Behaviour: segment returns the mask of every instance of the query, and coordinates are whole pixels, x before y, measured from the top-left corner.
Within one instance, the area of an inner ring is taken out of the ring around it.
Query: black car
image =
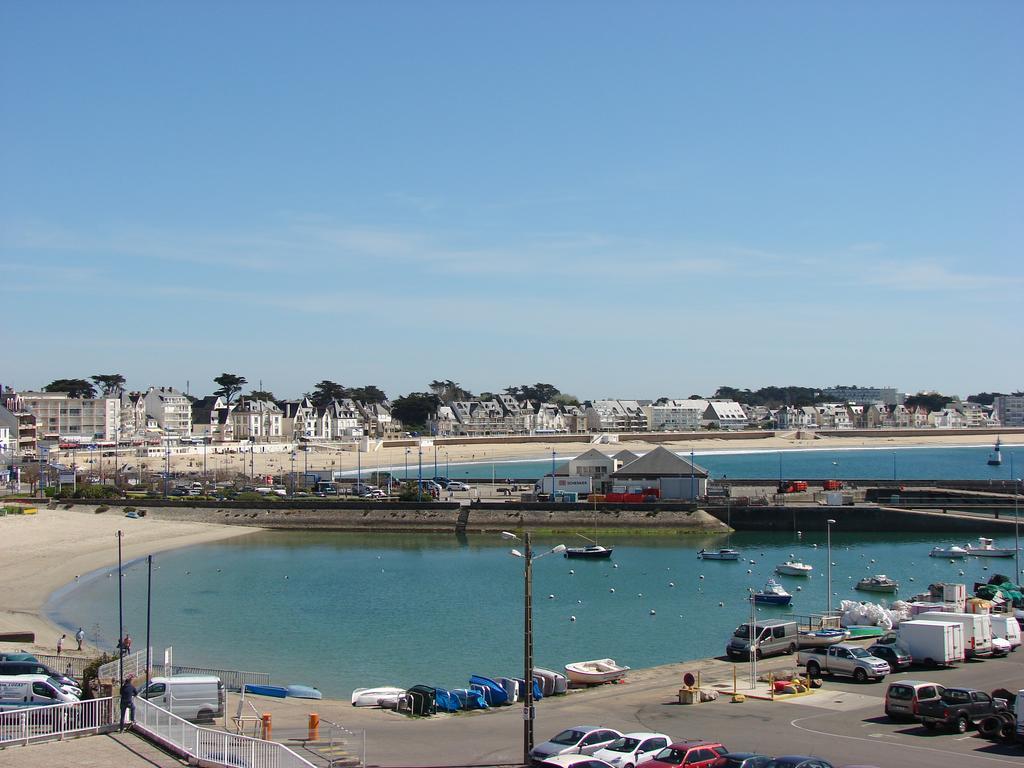
[[[913,661],[911,655],[898,646],[892,645],[874,644],[867,649],[870,654],[887,662],[893,672],[910,667]]]
[[[712,764],[712,768],[764,768],[771,763],[772,759],[770,756],[761,755],[754,753],[728,753],[721,756]]]
[[[805,756],[791,755],[787,756],[776,757],[768,763],[765,768],[833,768],[831,763],[823,759],[811,756]]]

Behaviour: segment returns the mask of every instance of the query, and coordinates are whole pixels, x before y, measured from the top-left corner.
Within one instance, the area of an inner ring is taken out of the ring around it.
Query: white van
[[[1011,650],[1014,651],[1022,644],[1021,629],[1018,620],[1012,616],[996,614],[991,614],[992,633],[994,637],[1002,638],[1010,642]]]
[[[987,614],[959,613],[935,611],[929,611],[918,614],[915,618],[919,620],[958,623],[963,626],[965,656],[968,658],[987,656],[992,656],[992,626],[991,615]]]
[[[210,722],[224,714],[225,693],[222,681],[217,676],[179,675],[168,677],[155,677],[140,691],[139,696],[184,719],[197,722]]]
[[[33,674],[0,676],[0,711],[78,702],[78,697],[64,691],[60,683],[47,675]]]

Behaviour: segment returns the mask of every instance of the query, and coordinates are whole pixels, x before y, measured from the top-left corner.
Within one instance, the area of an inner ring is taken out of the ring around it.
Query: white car
[[[564,754],[552,756],[535,764],[538,768],[614,768],[607,763],[593,756],[577,754]]]
[[[992,655],[997,657],[1000,656],[1006,656],[1011,652],[1012,646],[1010,642],[1004,638],[997,637],[993,637],[991,642],[992,646]]]
[[[659,751],[673,742],[670,737],[662,733],[642,732],[626,733],[607,746],[594,753],[594,757],[601,759],[616,768],[634,768],[641,763],[652,758]]]
[[[446,490],[451,491],[469,491],[472,487],[462,482],[456,481],[451,481],[446,485]]]

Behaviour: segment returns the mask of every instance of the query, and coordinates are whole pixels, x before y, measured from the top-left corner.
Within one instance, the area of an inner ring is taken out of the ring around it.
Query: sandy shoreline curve
[[[159,552],[246,535],[261,529],[197,522],[126,519],[114,510],[99,514],[73,509],[51,509],[41,506],[35,515],[9,515],[0,517],[0,539],[4,544],[5,554],[0,563],[0,584],[4,584],[3,597],[0,601],[0,632],[35,632],[35,644],[0,642],[0,650],[26,650],[49,654],[56,653],[56,642],[62,633],[68,633],[64,643],[65,652],[77,648],[72,631],[62,628],[45,618],[44,607],[51,595],[80,576],[117,563],[117,530],[123,530],[122,557],[124,562]],[[91,628],[86,627],[86,645],[90,643]]]

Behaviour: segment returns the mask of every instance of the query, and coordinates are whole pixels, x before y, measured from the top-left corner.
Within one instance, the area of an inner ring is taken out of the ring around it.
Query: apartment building
[[[1024,395],[998,395],[994,401],[994,413],[1001,426],[1018,427],[1024,426]]]
[[[63,392],[27,392],[20,393],[17,398],[21,405],[35,416],[37,441],[54,441],[87,442],[94,440],[113,441],[118,438],[120,423],[120,400],[116,397],[90,398],[72,398]]]
[[[694,431],[701,429],[703,416],[708,407],[708,401],[700,399],[689,399],[685,400],[669,400],[664,403],[656,403],[646,407],[648,422],[648,430],[653,431],[666,431],[671,432]]]
[[[150,387],[144,397],[146,416],[153,418],[159,428],[167,435],[176,435],[180,437],[191,437],[192,431],[192,406],[190,400],[182,393],[172,387]]]

